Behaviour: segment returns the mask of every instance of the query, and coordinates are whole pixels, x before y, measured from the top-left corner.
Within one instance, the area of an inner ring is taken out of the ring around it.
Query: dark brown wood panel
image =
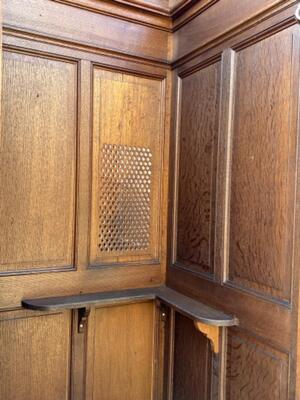
[[[153,391],[154,365],[153,361],[154,357],[155,329],[154,322],[155,312],[155,306],[153,302],[141,303],[97,309],[96,308],[93,327],[94,333],[93,361],[91,360],[93,367],[92,371],[93,377],[93,387],[92,391],[94,400],[118,400],[122,399],[130,400],[134,399],[145,400],[151,400]]]
[[[73,266],[74,250],[76,166],[77,68],[75,63],[8,51],[4,51],[3,58],[2,131],[0,145],[0,179],[3,190],[0,191],[0,268],[1,272],[28,271],[36,269],[60,268]]]
[[[101,264],[116,264],[136,262],[158,262],[159,256],[161,182],[163,127],[164,118],[162,101],[163,85],[162,81],[96,68],[94,72],[94,106],[93,159],[91,241],[90,256],[92,265]]]
[[[210,400],[210,382],[211,360],[211,355],[210,344],[206,337],[197,330],[192,320],[176,312],[175,320],[174,359],[173,400]]]
[[[292,27],[256,43],[236,53],[236,88],[234,94],[235,105],[234,110],[231,181],[230,224],[229,281],[246,288],[289,301],[291,293],[292,260],[290,256],[292,248],[295,172],[296,133],[291,124],[291,110],[293,103],[292,91],[293,45]]]
[[[246,27],[254,26],[258,22],[263,21],[268,16],[279,12],[277,11],[283,9],[290,5],[295,5],[296,0],[243,0],[242,6],[237,7],[236,0],[224,0],[220,1],[212,2],[210,7],[206,11],[201,13],[189,22],[176,31],[173,36],[173,60],[182,59],[189,55],[193,56],[198,53],[201,54],[205,48],[213,47],[218,43],[223,42],[222,48],[227,48],[224,43],[225,39],[230,37],[235,34],[242,34]]]
[[[4,400],[54,400],[69,400],[70,362],[70,312],[51,314],[43,314],[25,311],[13,311],[0,313],[0,367],[1,375],[0,398]]]
[[[202,69],[182,79],[181,102],[181,125],[179,139],[179,165],[178,188],[177,234],[177,257],[176,262],[196,271],[213,274],[214,268],[214,230],[216,171],[219,109],[220,73],[220,64],[219,62]]]
[[[228,337],[227,384],[227,390],[226,399],[231,400],[281,400],[288,398],[288,392],[287,388],[289,361],[288,355],[275,349],[268,345],[261,342],[257,339],[236,330],[231,330]]]

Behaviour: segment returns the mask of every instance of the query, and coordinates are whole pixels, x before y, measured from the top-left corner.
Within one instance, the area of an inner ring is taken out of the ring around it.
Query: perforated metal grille
[[[101,179],[100,198],[99,221],[99,243],[98,245],[100,252],[113,252],[136,251],[146,250],[149,248],[150,234],[151,189],[152,183],[152,154],[148,148],[141,148],[117,145],[103,144],[101,151],[101,158],[100,173]]]

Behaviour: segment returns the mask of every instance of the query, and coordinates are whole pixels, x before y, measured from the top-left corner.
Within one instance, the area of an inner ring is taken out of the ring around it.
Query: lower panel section
[[[0,314],[0,368],[1,374],[0,399],[7,400],[65,400],[69,399],[70,353],[70,312],[51,314],[38,314],[33,312],[15,311],[13,312],[5,312]]]
[[[93,392],[92,396],[93,400],[152,400],[154,370],[153,372],[154,346],[154,306],[153,302],[148,302],[144,303],[132,304],[95,309],[94,332]]]
[[[275,349],[272,347],[261,342],[255,337],[249,336],[235,329],[229,330],[228,343],[227,376],[227,400],[282,400],[288,398],[288,355]]]
[[[182,315],[177,313],[175,319],[175,339],[174,362],[173,400],[208,400],[210,396],[211,357],[210,345],[206,337],[195,328],[193,320],[187,318]]]

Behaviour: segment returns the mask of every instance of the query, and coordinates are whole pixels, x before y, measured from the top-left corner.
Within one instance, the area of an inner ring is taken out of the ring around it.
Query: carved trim
[[[221,329],[217,326],[209,325],[202,323],[198,321],[194,321],[194,324],[197,330],[199,331],[207,337],[211,344],[212,350],[215,354],[218,354],[220,349],[220,340],[219,342],[220,334],[219,329]]]

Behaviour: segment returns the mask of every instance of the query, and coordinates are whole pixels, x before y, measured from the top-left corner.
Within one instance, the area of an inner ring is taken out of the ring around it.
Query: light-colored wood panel
[[[4,54],[2,107],[3,111],[2,130],[0,141],[0,177],[2,189],[0,193],[0,225],[1,229],[0,248],[0,256],[1,272],[70,266],[73,264],[75,196],[76,132],[76,99],[77,69],[75,64],[31,55],[6,51]]]
[[[93,148],[92,209],[90,248],[91,264],[157,261],[159,256],[160,209],[161,189],[162,145],[164,132],[163,123],[162,81],[143,78],[117,72],[103,70],[97,68],[94,72],[94,104],[93,109],[94,115]]]
[[[177,262],[197,271],[212,274],[214,270],[214,237],[216,169],[218,137],[219,103],[220,89],[220,62],[202,69],[182,79],[181,112],[179,147],[178,205],[177,228]]]
[[[154,306],[153,302],[97,309],[95,314],[94,335],[93,400],[131,400],[135,399],[144,400],[152,400],[153,383],[154,331]]]
[[[0,367],[1,375],[0,398],[4,400],[54,400],[67,400],[69,395],[70,353],[70,312],[44,315],[19,311],[0,313]]]
[[[292,32],[294,28],[289,28],[240,51],[236,56],[236,81],[233,132],[231,180],[229,262],[229,280],[235,284],[286,300],[290,299],[292,267],[290,254],[292,247],[295,171],[295,152],[296,134],[295,129],[291,130],[292,87],[293,49]]]

